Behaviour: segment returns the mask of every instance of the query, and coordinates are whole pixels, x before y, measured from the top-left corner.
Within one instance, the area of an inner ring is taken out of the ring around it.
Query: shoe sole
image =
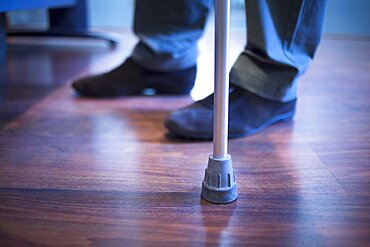
[[[295,114],[295,111],[292,111],[275,117],[266,122],[257,128],[253,129],[249,131],[240,133],[232,134],[229,135],[229,138],[237,138],[249,136],[255,134],[272,125],[278,122],[292,119]]]
[[[273,118],[264,123],[257,128],[244,132],[233,133],[229,133],[228,138],[231,139],[246,137],[255,134],[272,125],[280,121],[288,120],[293,118],[295,111],[292,111],[287,113],[276,116]],[[211,137],[208,135],[197,134],[191,133],[187,133],[183,134],[177,127],[167,123],[165,123],[165,127],[173,134],[179,137],[196,140],[212,140],[213,138],[213,134]]]
[[[193,84],[192,86],[182,90],[177,89],[179,88],[175,88],[172,90],[165,86],[161,86],[161,85],[153,87],[152,85],[148,85],[147,87],[143,86],[142,89],[132,90],[131,92],[125,91],[118,91],[106,92],[108,91],[103,92],[103,91],[98,93],[95,91],[91,91],[79,88],[79,87],[72,84],[72,86],[79,95],[82,96],[101,98],[114,97],[132,96],[147,95],[144,93],[145,89],[153,89],[155,93],[152,95],[186,95],[190,94]]]

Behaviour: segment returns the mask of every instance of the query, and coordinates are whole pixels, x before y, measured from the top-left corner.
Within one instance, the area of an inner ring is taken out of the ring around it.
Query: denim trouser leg
[[[296,98],[297,86],[297,78],[304,73],[313,57],[320,40],[325,6],[325,0],[246,0],[247,22],[247,45],[244,52],[240,55],[232,68],[230,75],[230,79],[231,83],[238,85],[258,95],[271,100],[283,102],[289,101]]]
[[[140,40],[134,49],[132,56],[134,60],[147,69],[158,71],[175,71],[189,68],[195,65],[198,54],[197,42],[200,38],[204,29],[209,11],[212,8],[213,0],[136,0],[134,24],[134,31]]]

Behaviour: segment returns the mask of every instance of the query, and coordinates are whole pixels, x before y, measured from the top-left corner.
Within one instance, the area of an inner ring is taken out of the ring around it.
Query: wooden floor
[[[72,78],[99,71],[119,61],[129,50],[123,47],[114,52],[104,48],[18,45],[9,45],[8,65],[0,70],[0,246],[229,246],[370,246],[370,40],[326,36],[310,69],[300,82],[298,112],[294,120],[277,124],[254,136],[230,141],[230,149],[237,175],[239,198],[236,202],[226,205],[212,205],[200,200],[201,182],[212,146],[210,142],[185,141],[168,136],[162,123],[169,112],[190,103],[191,97],[131,97],[118,99],[96,100],[75,97],[69,85]],[[206,78],[202,69],[199,78],[207,79],[207,90],[198,83],[194,90],[201,93],[211,89],[211,77]],[[206,51],[200,59],[200,69],[210,65],[205,62],[209,55]],[[236,54],[240,49],[232,47],[232,53]],[[233,40],[238,43],[242,46],[242,40]]]

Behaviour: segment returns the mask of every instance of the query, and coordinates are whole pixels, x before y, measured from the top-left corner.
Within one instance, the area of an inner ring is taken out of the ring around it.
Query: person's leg
[[[286,0],[282,1],[270,0],[246,0],[247,12],[248,38],[246,50],[241,54],[232,68],[230,75],[231,90],[230,97],[229,136],[231,138],[253,134],[278,121],[292,117],[295,111],[297,79],[303,74],[312,58],[320,40],[325,4],[325,0]],[[187,138],[211,139],[213,135],[212,123],[213,119],[213,94],[203,100],[196,102],[192,105],[174,112],[166,120],[165,125],[173,134]]]
[[[257,95],[270,100],[282,102],[290,101],[296,99],[297,87],[297,80],[306,70],[313,57],[320,40],[326,0],[286,0],[282,1],[268,0],[246,0],[247,20],[247,45],[244,52],[241,54],[233,66],[230,75],[230,79],[231,83],[239,86]]]
[[[158,71],[176,71],[186,69],[195,65],[198,54],[198,50],[197,43],[203,33],[208,14],[212,6],[213,0],[208,0],[137,0],[135,11],[134,28],[135,33],[140,39],[132,54],[132,59],[147,69]]]
[[[147,88],[153,88],[157,93],[168,94],[184,94],[189,93],[194,84],[196,75],[197,42],[201,36],[206,23],[207,16],[212,4],[212,0],[137,0],[135,9],[134,30],[139,38],[139,41],[130,57],[123,64],[109,72],[100,75],[84,78],[73,82],[72,86],[81,94],[87,96],[101,96],[105,97],[114,96],[120,96],[140,94]]]

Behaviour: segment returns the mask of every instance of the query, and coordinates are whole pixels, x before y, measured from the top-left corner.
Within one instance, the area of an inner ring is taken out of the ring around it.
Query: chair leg
[[[104,40],[109,42],[112,47],[118,44],[120,39],[120,35],[106,32],[94,32],[90,31],[88,12],[87,0],[77,0],[75,5],[71,7],[59,8],[49,10],[49,14],[50,26],[47,31],[37,31],[32,30],[28,31],[22,30],[13,30],[8,32],[8,36],[14,36],[21,37],[25,36],[38,37],[66,37],[89,38]]]
[[[0,13],[0,65],[3,64],[5,64],[6,58],[6,49],[7,51],[6,44],[6,14],[4,13]]]

